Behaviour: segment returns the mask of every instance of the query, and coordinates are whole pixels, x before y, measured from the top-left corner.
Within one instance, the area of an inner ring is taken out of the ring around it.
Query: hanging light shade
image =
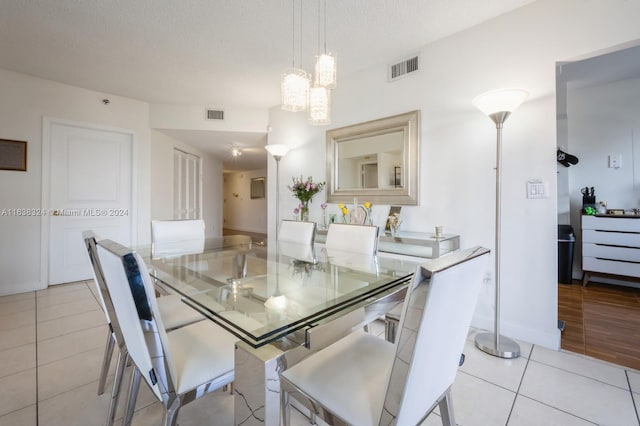
[[[315,72],[315,79],[314,83],[316,86],[320,86],[332,89],[336,87],[336,57],[332,53],[326,52],[316,57]]]
[[[308,105],[310,82],[309,75],[302,69],[293,68],[293,69],[288,70],[282,75],[281,86],[281,91],[282,103],[281,108],[286,111],[297,112],[306,110]]]
[[[315,86],[310,89],[309,104],[309,122],[313,125],[323,125],[330,124],[330,91],[325,87]]]

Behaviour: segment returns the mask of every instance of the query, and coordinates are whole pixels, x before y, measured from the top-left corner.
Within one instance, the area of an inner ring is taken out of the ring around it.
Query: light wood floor
[[[565,328],[562,333],[561,347],[567,350],[640,370],[640,289],[611,285],[591,283],[585,288],[577,281],[572,284],[558,284],[558,320],[565,320]]]

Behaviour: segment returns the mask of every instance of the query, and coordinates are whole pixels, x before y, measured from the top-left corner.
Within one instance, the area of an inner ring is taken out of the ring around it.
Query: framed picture
[[[256,178],[251,178],[250,189],[250,199],[258,199],[265,198],[265,177],[260,177]]]
[[[0,170],[27,171],[27,141],[20,141],[0,139]]]
[[[399,215],[401,210],[401,206],[391,206],[389,212],[388,216],[390,216],[395,213],[396,213]],[[385,228],[385,232],[391,232],[390,221],[389,223],[388,217],[386,223]]]

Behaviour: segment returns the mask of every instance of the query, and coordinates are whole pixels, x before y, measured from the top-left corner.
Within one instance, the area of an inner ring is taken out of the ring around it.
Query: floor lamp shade
[[[528,98],[528,91],[521,89],[498,89],[479,95],[472,100],[472,103],[481,111],[488,116],[501,112],[512,112]]]
[[[283,157],[288,153],[289,149],[288,145],[280,144],[269,144],[265,146],[266,150],[272,155],[276,162],[276,201],[275,205],[276,215],[276,239],[278,234],[279,220],[279,163],[282,157]]]
[[[520,348],[517,342],[500,335],[500,265],[501,243],[501,168],[502,146],[502,128],[505,121],[509,116],[528,96],[528,91],[520,89],[499,89],[482,94],[473,99],[472,103],[495,123],[497,134],[496,167],[496,203],[494,259],[495,263],[495,320],[493,333],[478,333],[475,338],[475,345],[481,350],[492,355],[503,358],[517,358],[520,354]]]
[[[276,160],[277,161],[288,153],[289,149],[290,148],[286,145],[282,144],[270,144],[265,146],[265,148]]]

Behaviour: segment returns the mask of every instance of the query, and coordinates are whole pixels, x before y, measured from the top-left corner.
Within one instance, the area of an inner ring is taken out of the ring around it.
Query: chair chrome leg
[[[137,367],[134,366],[131,379],[128,395],[127,405],[123,414],[123,426],[130,426],[131,424],[135,409],[135,406],[139,389],[141,377],[141,374]]]
[[[177,426],[177,421],[178,413],[181,407],[182,401],[178,398],[174,398],[170,405],[166,409],[165,413],[163,415],[163,426]]]
[[[110,402],[106,425],[109,426],[113,425],[117,408],[125,370],[129,356],[125,348],[123,348],[118,354],[115,373]]]
[[[98,395],[102,395],[104,392],[104,388],[110,365],[115,344],[115,339],[110,327],[109,327],[107,338],[101,372],[100,375],[98,387]]]
[[[443,426],[456,426],[455,421],[452,402],[451,395],[451,391],[449,388],[444,394],[442,398],[439,403],[440,413]]]
[[[290,406],[289,393],[285,391],[281,388],[281,393],[280,397],[281,405],[281,426],[290,426]]]

